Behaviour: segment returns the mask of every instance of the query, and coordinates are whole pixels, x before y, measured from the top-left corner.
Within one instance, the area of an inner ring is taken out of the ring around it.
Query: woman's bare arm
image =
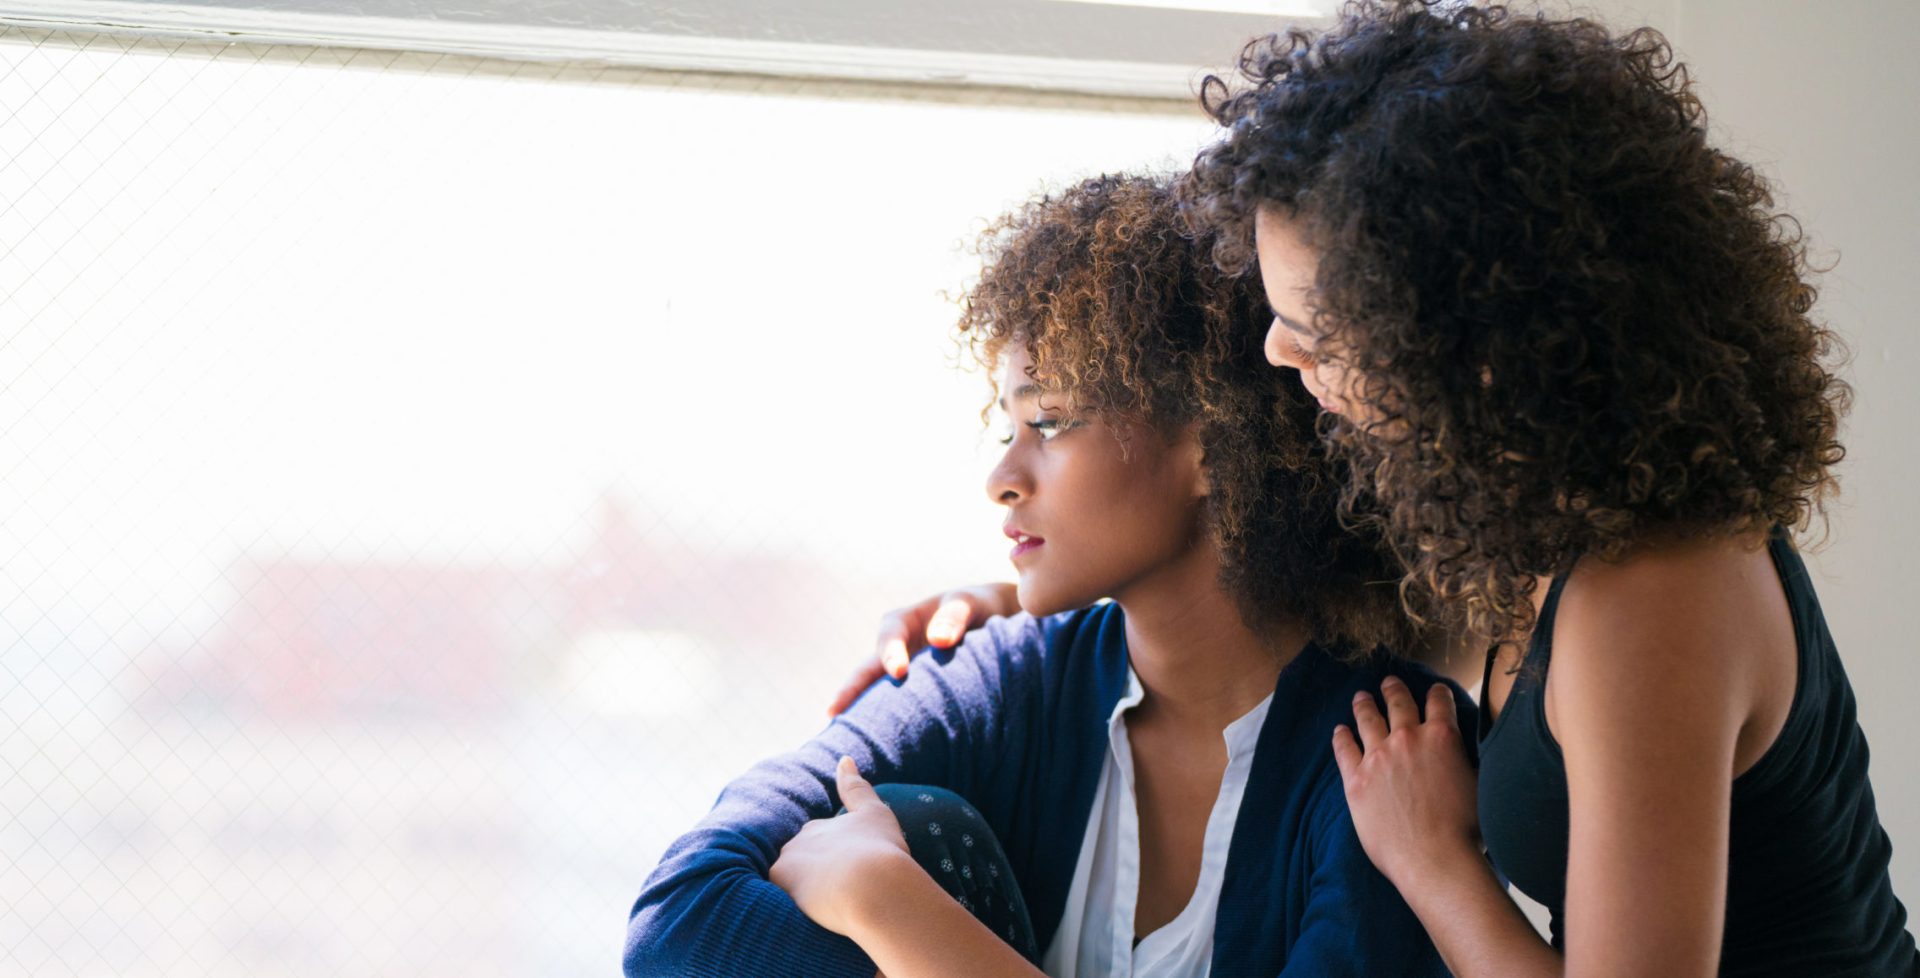
[[[838,794],[847,810],[835,818],[812,820],[783,848],[769,875],[816,924],[853,940],[888,978],[1044,978],[1043,974],[991,931],[937,884],[913,858],[893,814],[848,758],[842,758],[836,770]]]
[[[1464,754],[1428,719],[1423,723],[1405,687],[1382,689],[1389,708],[1385,718],[1368,702],[1355,704],[1360,744],[1343,730],[1335,740],[1362,843],[1418,914],[1453,971],[1459,976],[1706,976],[1716,973],[1724,921],[1731,788],[1743,731],[1753,731],[1758,705],[1779,704],[1782,657],[1791,683],[1792,629],[1776,578],[1733,542],[1687,544],[1613,564],[1584,562],[1566,587],[1556,621],[1547,691],[1549,720],[1565,759],[1569,784],[1570,822],[1564,961],[1526,925],[1477,851]]]
[[[889,978],[1045,978],[1041,972],[945,892],[917,865],[910,859],[894,863],[867,892],[869,897],[856,913],[848,934],[875,962],[881,973]]]
[[[1561,602],[1547,696],[1548,717],[1565,757],[1571,806],[1566,925],[1569,975],[1711,975],[1717,973],[1725,916],[1732,780],[1775,740],[1791,699],[1797,658],[1790,612],[1770,556],[1736,540],[1676,544],[1615,564],[1592,562],[1575,571]]]

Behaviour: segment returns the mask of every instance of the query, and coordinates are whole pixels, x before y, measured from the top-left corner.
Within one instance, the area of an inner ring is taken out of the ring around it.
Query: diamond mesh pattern
[[[698,817],[730,774],[809,735],[839,677],[869,651],[876,613],[942,585],[1003,575],[997,519],[981,492],[980,379],[952,370],[944,297],[968,274],[958,240],[1041,178],[1190,157],[1203,120],[1093,100],[507,63],[385,52],[263,47],[0,30],[0,701],[0,973],[43,975],[567,975],[614,972],[629,902],[666,842]]]

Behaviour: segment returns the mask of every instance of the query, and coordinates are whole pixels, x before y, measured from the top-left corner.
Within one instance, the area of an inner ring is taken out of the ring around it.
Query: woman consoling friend
[[[989,623],[951,651],[922,655],[904,682],[876,684],[805,746],[757,765],[726,788],[709,816],[669,849],[633,907],[625,965],[630,975],[1055,975],[1441,975],[1444,966],[1404,900],[1369,861],[1354,831],[1327,730],[1354,721],[1353,702],[1391,676],[1471,727],[1474,710],[1457,689],[1389,652],[1422,641],[1401,612],[1394,562],[1379,541],[1341,528],[1334,471],[1313,432],[1316,410],[1297,382],[1260,360],[1267,318],[1256,281],[1217,270],[1210,237],[1185,233],[1167,179],[1107,176],[1034,200],[987,231],[984,274],[966,299],[960,337],[977,361],[1002,373],[994,392],[1013,426],[986,492],[1004,507],[1023,613]]]
[[[1225,133],[1199,157],[1182,197],[1229,270],[1258,266],[1273,313],[1265,354],[1297,376],[1327,413],[1329,442],[1347,463],[1347,511],[1383,531],[1405,561],[1409,604],[1486,647],[1477,778],[1456,727],[1397,682],[1355,702],[1356,722],[1330,729],[1359,835],[1377,867],[1396,883],[1458,976],[1910,976],[1920,964],[1889,874],[1891,844],[1878,819],[1853,693],[1795,540],[1832,497],[1846,387],[1830,372],[1837,340],[1815,317],[1802,236],[1755,170],[1711,145],[1700,100],[1659,34],[1454,3],[1351,3],[1330,31],[1272,36],[1245,49],[1237,79],[1209,81],[1203,99]],[[1552,912],[1550,937],[1542,940],[1506,895],[1503,876]],[[981,589],[959,607],[982,615],[1008,596]]]

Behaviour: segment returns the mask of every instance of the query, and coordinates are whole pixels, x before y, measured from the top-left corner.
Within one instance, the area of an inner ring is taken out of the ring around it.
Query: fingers
[[[1344,783],[1350,783],[1354,773],[1362,759],[1362,751],[1351,730],[1346,725],[1338,725],[1334,731],[1332,749],[1336,763]]]
[[[868,687],[880,678],[883,673],[881,663],[877,660],[864,662],[850,674],[828,708],[829,717],[837,716],[850,707]]]
[[[851,706],[863,691],[883,674],[903,681],[909,673],[912,650],[927,645],[948,649],[957,644],[969,629],[979,626],[995,614],[1010,613],[1002,606],[1015,603],[1017,597],[1012,585],[1002,584],[952,591],[889,613],[882,617],[876,650],[876,661],[854,670],[829,707],[829,716],[837,716]]]
[[[1381,694],[1387,705],[1387,718],[1390,729],[1403,729],[1410,728],[1420,722],[1420,713],[1419,706],[1406,684],[1397,677],[1387,676],[1381,684]]]
[[[890,675],[903,679],[908,669],[907,661],[913,650],[929,645],[940,648],[951,648],[963,638],[967,631],[980,626],[995,615],[1011,615],[1020,612],[1016,584],[997,583],[952,590],[882,616],[880,632],[879,657]]]
[[[876,806],[884,806],[871,785],[860,774],[854,761],[848,756],[841,756],[836,769],[836,781],[841,803],[849,813],[861,811]]]
[[[891,635],[883,638],[878,663],[878,669],[895,679],[904,679],[909,670],[910,653],[906,639],[898,635]]]
[[[917,646],[916,634],[924,631],[925,613],[918,608],[906,608],[890,612],[882,617],[877,639],[876,659],[886,673],[896,679],[904,678],[911,649]]]
[[[928,644],[940,648],[950,648],[958,642],[973,623],[972,619],[975,608],[972,597],[963,592],[951,592],[942,598],[938,608],[928,622],[925,636]]]
[[[1436,682],[1429,688],[1427,696],[1426,719],[1428,723],[1443,722],[1449,726],[1457,726],[1457,717],[1456,704],[1450,688],[1443,682]]]
[[[1356,695],[1353,706],[1356,728],[1363,750],[1372,751],[1385,740],[1388,732],[1387,722],[1378,709],[1371,694],[1364,691]]]

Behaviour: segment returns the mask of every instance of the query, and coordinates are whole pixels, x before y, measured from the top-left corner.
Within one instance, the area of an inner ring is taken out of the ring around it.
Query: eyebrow
[[[1047,392],[1041,385],[1030,383],[1017,386],[1009,395],[1001,397],[998,402],[998,406],[1003,410],[1007,410],[1010,399],[1016,401],[1036,398]]]
[[[1306,327],[1286,316],[1275,311],[1274,315],[1276,320],[1291,331],[1304,335],[1312,335]]]

